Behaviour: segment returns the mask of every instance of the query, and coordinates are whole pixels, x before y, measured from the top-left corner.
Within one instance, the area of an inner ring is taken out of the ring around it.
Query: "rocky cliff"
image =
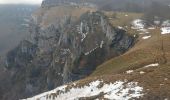
[[[104,13],[87,9],[89,8],[78,8],[74,6],[64,5],[64,9],[61,10],[61,7],[42,8],[35,13],[32,17],[32,21],[30,27],[30,39],[21,42],[19,46],[9,52],[7,56],[6,63],[6,70],[10,74],[9,78],[13,88],[7,88],[9,91],[2,96],[3,100],[11,100],[11,98],[16,99],[29,97],[44,91],[50,90],[65,83],[71,82],[80,79],[84,78],[92,73],[98,65],[102,64],[104,61],[122,54],[132,47],[134,43],[134,37],[128,35],[126,31],[122,29],[114,27],[110,24],[108,19]],[[54,10],[56,14],[52,13]]]

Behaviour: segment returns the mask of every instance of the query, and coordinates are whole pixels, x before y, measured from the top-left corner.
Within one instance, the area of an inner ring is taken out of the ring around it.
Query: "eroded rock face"
[[[25,64],[30,63],[31,61],[34,57],[36,53],[37,47],[35,44],[33,44],[26,40],[25,40],[21,42],[18,47],[17,47],[9,52],[8,53],[6,59],[7,57],[6,62],[6,67],[9,69],[14,67],[18,67],[17,68],[25,66]]]
[[[13,79],[13,83],[15,87],[19,88],[18,90],[10,89],[13,90],[8,93],[14,92],[14,94],[20,93],[20,95],[13,96],[13,98],[24,98],[29,97],[44,91],[50,90],[65,83],[73,81],[84,78],[93,72],[97,66],[110,58],[117,56],[127,51],[131,47],[132,47],[134,42],[134,38],[127,35],[125,30],[118,29],[111,26],[106,17],[103,13],[99,12],[87,12],[81,16],[78,20],[74,21],[72,19],[73,16],[65,17],[64,21],[52,24],[45,28],[38,23],[33,21],[30,29],[31,34],[31,38],[29,41],[21,42],[21,45],[19,45],[19,49],[15,49],[8,54],[7,59],[7,68],[15,69],[17,66],[17,75],[15,72]],[[10,98],[3,97],[7,100]],[[22,86],[19,85],[22,84]]]

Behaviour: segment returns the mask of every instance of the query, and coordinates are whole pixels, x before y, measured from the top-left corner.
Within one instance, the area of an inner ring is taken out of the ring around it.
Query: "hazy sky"
[[[41,4],[42,0],[0,0],[0,4]]]

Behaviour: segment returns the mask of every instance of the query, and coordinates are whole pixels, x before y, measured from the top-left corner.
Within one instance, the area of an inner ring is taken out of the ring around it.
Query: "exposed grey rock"
[[[73,16],[63,18],[64,21],[49,25],[47,28],[42,28],[38,23],[33,21],[30,29],[31,35],[31,39],[28,41],[24,41],[15,49],[8,53],[7,60],[9,70],[17,69],[12,76],[14,85],[20,89],[24,92],[19,94],[22,95],[14,98],[19,98],[31,96],[44,91],[50,90],[60,85],[73,81],[84,78],[93,72],[95,68],[109,58],[117,56],[127,51],[131,47],[132,47],[134,42],[134,38],[126,34],[126,31],[116,28],[112,27],[108,21],[106,16],[100,12],[87,12],[81,16],[79,20],[73,21],[69,18]],[[19,83],[23,85],[23,87],[19,87]],[[18,79],[23,79],[19,82],[18,84]],[[24,74],[21,78],[20,74]]]

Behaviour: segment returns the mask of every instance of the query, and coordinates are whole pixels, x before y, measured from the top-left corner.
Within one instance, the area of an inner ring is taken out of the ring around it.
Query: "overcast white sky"
[[[0,4],[41,4],[42,0],[0,0]]]

